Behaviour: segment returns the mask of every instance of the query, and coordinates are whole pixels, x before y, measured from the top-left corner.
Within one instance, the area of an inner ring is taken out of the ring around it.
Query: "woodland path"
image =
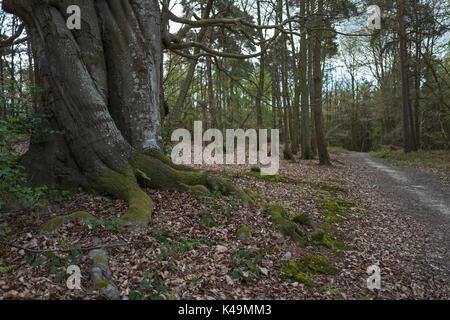
[[[345,156],[346,159],[357,164],[372,173],[371,177],[376,177],[372,182],[381,194],[385,196],[387,201],[395,203],[401,210],[405,211],[416,218],[429,225],[437,237],[436,238],[447,250],[446,257],[448,269],[450,270],[450,227],[450,186],[445,176],[415,168],[395,166],[381,159],[375,158],[366,153],[353,152]]]

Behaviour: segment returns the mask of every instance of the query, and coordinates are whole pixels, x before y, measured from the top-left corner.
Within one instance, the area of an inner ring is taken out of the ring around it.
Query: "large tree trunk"
[[[53,115],[48,124],[52,128],[64,132],[47,137],[33,137],[29,152],[25,155],[23,162],[30,173],[32,183],[59,186],[82,186],[91,190],[108,193],[129,203],[129,208],[123,219],[134,224],[148,224],[152,209],[151,200],[141,189],[137,182],[148,187],[189,191],[206,191],[218,184],[227,185],[230,192],[237,192],[245,199],[245,194],[226,182],[197,172],[183,171],[184,167],[177,166],[158,152],[160,140],[160,125],[162,45],[160,28],[161,14],[157,0],[119,0],[115,1],[99,0],[95,1],[73,0],[56,1],[22,0],[4,0],[3,9],[20,17],[27,25],[36,55],[35,62],[38,72],[38,84],[44,91],[39,100],[41,106],[49,107]],[[66,10],[69,5],[79,5],[82,13],[82,30],[69,30],[66,25]],[[143,171],[150,179],[141,178]]]

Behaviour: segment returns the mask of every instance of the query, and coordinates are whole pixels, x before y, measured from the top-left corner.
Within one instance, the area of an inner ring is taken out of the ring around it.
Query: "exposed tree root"
[[[211,176],[201,172],[198,172],[186,167],[174,165],[170,159],[159,153],[153,152],[151,156],[144,155],[139,153],[134,153],[129,160],[129,164],[121,173],[108,169],[105,175],[94,178],[94,182],[98,190],[109,193],[114,197],[125,200],[129,204],[129,208],[122,218],[122,219],[131,224],[144,226],[149,223],[152,211],[152,202],[150,198],[141,188],[141,186],[156,189],[172,191],[176,190],[186,192],[190,192],[198,194],[207,194],[213,191],[217,190],[226,195],[231,194],[249,204],[252,200],[252,196],[223,178]]]
[[[120,300],[120,293],[115,283],[112,278],[110,269],[108,265],[108,255],[105,249],[94,249],[89,252],[89,256],[93,259],[93,266],[90,272],[93,283],[96,288],[100,290],[102,294],[103,294],[112,300]]]

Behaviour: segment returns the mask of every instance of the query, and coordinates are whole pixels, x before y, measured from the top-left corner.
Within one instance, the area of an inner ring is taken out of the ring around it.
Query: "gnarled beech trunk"
[[[170,190],[205,192],[219,185],[231,193],[235,192],[242,199],[249,200],[248,195],[222,179],[216,178],[175,165],[159,152],[160,136],[161,74],[162,54],[161,25],[161,13],[157,0],[3,0],[3,9],[20,17],[26,24],[31,36],[35,57],[38,83],[44,92],[40,95],[40,105],[49,108],[53,114],[47,126],[64,133],[45,137],[33,137],[29,152],[23,157],[23,163],[30,174],[31,182],[36,185],[43,184],[58,186],[82,186],[87,189],[108,193],[129,203],[129,209],[122,218],[131,223],[147,224],[150,218],[152,207],[151,199],[141,190],[140,186]],[[81,9],[81,30],[68,30],[66,23],[68,17],[67,8],[71,5],[78,5]],[[142,178],[142,170],[151,180]]]

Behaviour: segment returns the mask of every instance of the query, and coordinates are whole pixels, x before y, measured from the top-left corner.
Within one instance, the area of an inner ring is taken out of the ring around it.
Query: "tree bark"
[[[397,10],[399,26],[400,50],[400,65],[402,85],[402,99],[403,121],[404,149],[405,153],[417,151],[416,137],[410,98],[410,90],[408,74],[408,64],[406,40],[406,35],[404,21],[404,13],[403,0],[397,0]]]
[[[299,83],[300,81],[301,104],[301,158],[305,160],[313,159],[310,146],[309,109],[309,92],[307,82],[307,47],[306,32],[306,28],[303,28],[300,43],[300,66],[299,64],[300,72],[300,76]],[[303,16],[306,14],[306,0],[301,0],[300,7],[300,15]]]
[[[320,165],[331,165],[331,164],[324,135],[322,107],[322,73],[321,62],[322,58],[321,54],[322,46],[322,35],[320,30],[316,30],[313,34],[314,39],[313,58],[313,79],[314,101],[314,114],[316,137]],[[318,29],[322,28],[323,22],[323,0],[318,0],[318,6],[317,15],[315,18],[315,28]]]
[[[260,55],[259,72],[259,77],[257,90],[257,94],[255,102],[255,106],[257,117],[257,129],[263,129],[262,102],[262,97],[264,92],[265,78],[265,55],[264,53]],[[262,23],[261,14],[260,1],[258,0],[257,5],[258,24],[261,25]],[[260,41],[264,41],[263,31],[259,29],[258,34]],[[259,148],[259,143],[258,144],[258,150]],[[257,140],[259,141],[259,136]]]

